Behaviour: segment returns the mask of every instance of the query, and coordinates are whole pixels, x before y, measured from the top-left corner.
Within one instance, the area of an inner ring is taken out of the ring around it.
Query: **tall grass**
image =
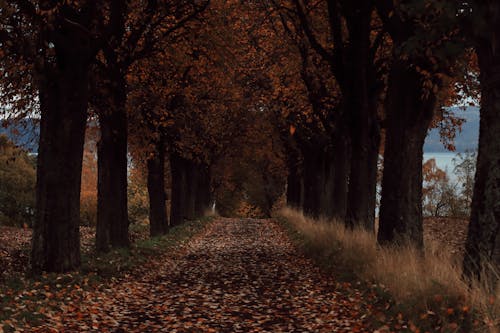
[[[436,306],[436,301],[445,300],[451,304],[459,304],[463,311],[474,312],[480,320],[481,331],[499,332],[500,318],[500,287],[493,294],[490,287],[475,281],[471,285],[462,279],[461,264],[448,253],[439,249],[435,244],[426,244],[424,254],[411,247],[378,247],[374,234],[362,229],[349,230],[341,222],[321,220],[317,221],[305,217],[300,212],[285,207],[279,214],[291,228],[296,240],[300,241],[307,254],[319,261],[322,266],[333,269],[336,273],[348,278],[355,278],[382,286],[387,289],[396,302],[417,307],[415,311],[430,309]]]

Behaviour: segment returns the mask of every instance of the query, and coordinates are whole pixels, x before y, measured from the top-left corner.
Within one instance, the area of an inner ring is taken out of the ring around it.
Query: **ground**
[[[29,332],[291,332],[374,332],[370,316],[381,311],[373,308],[365,291],[358,290],[355,285],[340,283],[331,275],[326,275],[294,247],[283,229],[272,219],[229,219],[219,218],[208,224],[204,230],[182,245],[148,261],[123,275],[94,282],[85,276],[76,282],[73,276],[45,277],[48,282],[35,283],[32,289],[24,287],[15,294],[6,294],[13,301],[1,310],[11,311],[10,307],[28,311],[33,318],[30,322],[3,320],[0,314],[0,330],[11,325]],[[30,230],[1,228],[0,259],[7,274],[15,274],[27,264],[27,248],[30,236]],[[91,254],[93,230],[85,227],[82,231],[82,252]],[[455,226],[451,222],[438,221],[440,226]],[[440,232],[441,238],[455,241],[456,235],[451,238]],[[135,232],[136,239],[146,236]],[[430,230],[429,222],[426,220],[426,229]]]
[[[424,219],[424,238],[426,246],[430,245],[439,247],[453,256],[457,258],[460,263],[464,255],[466,236],[467,238],[468,220],[460,219],[461,218],[436,217]]]
[[[361,294],[352,288],[345,288],[331,277],[323,275],[316,266],[297,251],[277,223],[272,220],[242,219],[217,219],[202,232],[178,249],[155,259],[118,279],[110,280],[96,290],[80,290],[77,301],[64,301],[56,308],[45,313],[37,328],[29,328],[33,332],[50,332],[48,327],[69,332],[81,331],[108,332],[344,332],[363,331],[363,307]],[[54,297],[52,292],[47,298]]]

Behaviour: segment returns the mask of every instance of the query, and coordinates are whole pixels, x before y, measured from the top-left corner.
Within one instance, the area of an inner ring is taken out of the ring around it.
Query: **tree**
[[[460,12],[463,16],[464,30],[476,50],[480,72],[481,109],[480,114],[480,132],[476,174],[472,200],[471,214],[464,258],[464,274],[469,277],[479,277],[485,280],[491,279],[493,286],[498,279],[497,275],[500,267],[500,144],[498,134],[500,130],[500,83],[498,79],[498,68],[500,68],[500,52],[496,46],[500,44],[500,37],[497,32],[500,27],[500,2],[489,0],[487,1],[470,1],[463,3]]]
[[[2,61],[2,70],[9,70],[3,66],[12,65],[15,69],[28,73],[29,83],[28,90],[37,92],[40,111],[40,139],[37,164],[36,215],[33,236],[31,262],[33,271],[65,271],[78,267],[80,260],[79,233],[81,168],[88,99],[89,67],[96,51],[95,37],[99,35],[95,24],[97,8],[99,4],[93,1],[84,1],[76,3],[45,1],[32,2],[31,1],[3,1],[0,8],[2,20],[0,31],[0,41],[2,45],[1,58],[7,57],[7,62]],[[7,90],[13,87],[6,85]],[[14,94],[21,92],[15,89]]]
[[[427,216],[439,217],[442,216],[454,216],[456,211],[457,198],[454,187],[450,184],[448,175],[445,171],[437,167],[435,159],[430,159],[423,164],[423,188],[422,195],[423,214]]]
[[[290,2],[277,2],[276,7],[288,13],[292,12],[298,22],[299,31],[305,35],[312,50],[324,60],[339,86],[341,97],[340,107],[330,125],[334,128],[332,134],[333,155],[340,156],[334,161],[344,161],[343,164],[338,162],[332,173],[335,185],[333,189],[336,199],[329,202],[335,204],[335,217],[344,220],[349,227],[358,225],[373,230],[375,209],[376,169],[379,147],[379,137],[378,104],[382,86],[380,72],[385,67],[376,65],[378,51],[384,41],[383,32],[374,33],[377,20],[373,18],[373,1],[359,1],[355,4],[349,1],[329,1],[325,5],[295,0]],[[351,161],[348,166],[345,161]],[[344,201],[346,209],[342,208]]]
[[[459,184],[461,184],[460,195],[459,199],[460,201],[460,215],[464,217],[470,217],[470,210],[472,202],[473,193],[474,185],[474,177],[476,170],[477,151],[467,151],[463,153],[458,153],[456,157],[452,160],[454,165],[454,173],[457,177]]]
[[[101,136],[98,146],[98,218],[96,236],[96,248],[100,251],[106,252],[112,247],[125,247],[129,245],[128,232],[127,186],[127,141],[128,121],[126,109],[127,95],[127,77],[134,62],[159,52],[166,41],[189,21],[194,18],[208,6],[209,1],[195,2],[179,0],[161,3],[157,1],[118,1],[103,10],[103,16],[109,16],[110,39],[108,43],[104,44],[94,71],[95,89],[93,93],[93,103],[99,117]]]
[[[378,239],[380,244],[409,243],[419,248],[423,248],[422,201],[422,169],[423,143],[436,109],[445,99],[440,95],[449,84],[456,61],[463,52],[464,48],[460,46],[453,20],[453,14],[443,9],[441,2],[431,3],[409,0],[396,3],[390,0],[376,1],[378,12],[384,24],[384,28],[391,37],[393,46],[393,58],[390,68],[385,109],[386,113],[386,126],[384,156],[384,165]]]

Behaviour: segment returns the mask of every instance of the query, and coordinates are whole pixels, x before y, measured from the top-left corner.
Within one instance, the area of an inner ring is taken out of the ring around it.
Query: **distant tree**
[[[422,198],[423,212],[424,216],[430,216],[437,217],[454,215],[455,208],[457,199],[454,187],[450,183],[449,178],[446,171],[439,168],[436,163],[435,159],[432,158],[426,161],[423,165],[423,181]]]
[[[35,158],[31,156],[25,151],[17,147],[4,136],[0,134],[0,225],[21,226],[26,225],[31,226],[33,222],[35,210],[35,189],[36,179]]]
[[[465,217],[470,217],[470,209],[472,202],[474,183],[474,178],[476,170],[477,151],[467,151],[463,153],[458,153],[456,157],[452,161],[454,165],[454,173],[456,176],[460,187],[459,198],[461,210],[461,215]]]

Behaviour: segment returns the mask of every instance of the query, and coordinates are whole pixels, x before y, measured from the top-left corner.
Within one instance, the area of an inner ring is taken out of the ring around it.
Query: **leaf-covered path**
[[[127,276],[104,287],[100,291],[86,294],[78,309],[67,309],[62,313],[54,314],[52,323],[45,323],[54,328],[63,328],[68,331],[123,332],[347,332],[362,331],[360,294],[351,290],[351,295],[338,291],[338,285],[333,279],[321,274],[315,266],[296,251],[282,229],[273,220],[239,219],[219,219],[210,224],[206,231],[190,240],[181,250],[154,261],[143,267],[141,271]]]

